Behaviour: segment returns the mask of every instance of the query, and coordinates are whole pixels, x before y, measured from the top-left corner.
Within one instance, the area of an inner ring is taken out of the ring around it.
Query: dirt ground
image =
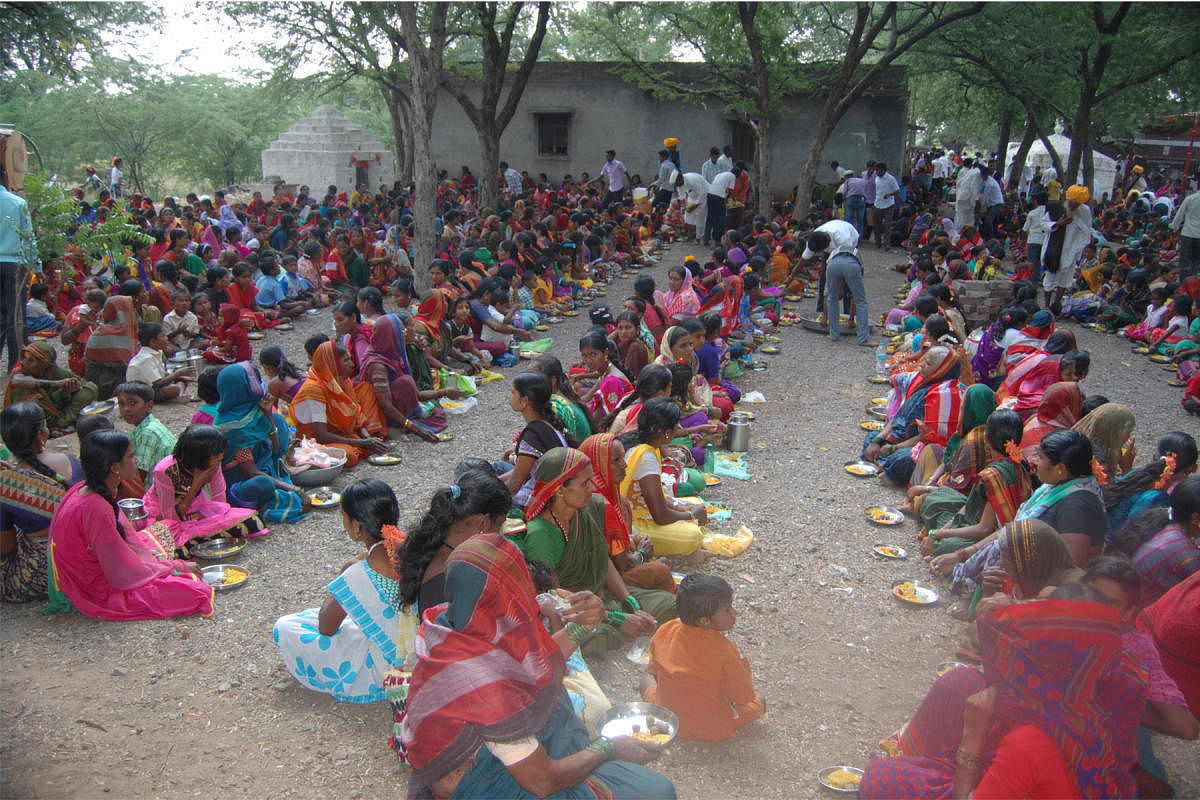
[[[356,553],[334,512],[319,512],[256,541],[239,558],[253,577],[241,590],[219,594],[211,618],[112,623],[75,615],[44,617],[39,603],[1,606],[0,796],[57,798],[222,796],[393,798],[405,792],[406,775],[384,743],[392,722],[388,705],[351,706],[302,688],[284,670],[270,631],[278,616],[321,604],[334,570]],[[793,327],[782,329],[782,351],[763,372],[748,372],[740,386],[766,395],[753,426],[749,482],[729,480],[705,494],[735,509],[724,530],[747,524],[757,536],[753,547],[736,559],[714,559],[710,569],[735,585],[739,620],[731,637],[750,660],[769,714],[725,744],[675,743],[653,766],[675,782],[680,797],[796,798],[821,795],[817,770],[836,763],[863,766],[877,751],[875,743],[909,717],[935,678],[935,665],[952,658],[963,626],[946,615],[946,602],[930,607],[902,607],[887,591],[895,579],[929,577],[920,558],[885,562],[869,549],[880,542],[915,548],[915,523],[885,530],[867,523],[862,509],[873,502],[902,503],[900,492],[848,476],[840,467],[860,450],[864,405],[877,388],[864,380],[873,369],[873,351]],[[478,408],[451,421],[455,440],[436,445],[404,441],[401,467],[360,466],[340,481],[375,475],[392,483],[402,501],[402,523],[412,523],[461,457],[500,455],[521,421],[507,406],[507,381],[483,387]],[[1093,352],[1093,367],[1084,387],[1134,408],[1143,462],[1158,437],[1169,430],[1197,430],[1159,366],[1132,355],[1121,339],[1076,328],[1081,346]],[[1174,776],[1178,796],[1200,796],[1200,764],[1194,743],[1156,738],[1156,748]],[[873,319],[886,307],[901,278],[886,267],[899,257],[864,248]],[[612,701],[636,700],[639,668],[617,654],[592,668]],[[282,343],[296,363],[305,363],[301,343],[315,331],[329,331],[329,317],[319,315],[255,344]],[[552,328],[555,355],[570,364],[588,319],[584,315]],[[667,265],[701,249],[678,244],[652,273],[662,285]],[[168,426],[181,430],[195,406],[159,409]],[[628,278],[611,285],[606,300],[616,307],[632,287]],[[75,450],[73,437],[50,445]]]

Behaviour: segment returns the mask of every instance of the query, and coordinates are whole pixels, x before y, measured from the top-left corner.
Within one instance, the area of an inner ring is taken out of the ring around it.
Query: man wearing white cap
[[[835,341],[840,340],[840,321],[838,311],[838,298],[843,289],[852,296],[858,345],[867,345],[870,330],[868,301],[865,287],[863,266],[857,255],[859,235],[854,226],[843,220],[832,220],[815,229],[808,239],[802,256],[803,260],[811,260],[821,254],[827,254],[827,259],[822,272],[824,308],[828,319],[830,338]]]

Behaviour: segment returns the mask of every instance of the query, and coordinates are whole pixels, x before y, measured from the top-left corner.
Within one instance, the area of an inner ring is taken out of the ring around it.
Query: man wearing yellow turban
[[[1067,204],[1063,214],[1053,225],[1047,247],[1049,258],[1044,265],[1043,286],[1048,302],[1060,302],[1066,291],[1074,287],[1077,266],[1085,246],[1093,241],[1092,214],[1087,202],[1091,196],[1087,186],[1075,184],[1066,189]],[[1057,260],[1052,256],[1057,249],[1059,254]]]
[[[679,139],[675,137],[668,137],[663,140],[663,146],[668,150],[668,160],[673,163],[678,171],[682,174],[682,160],[677,148],[678,147]]]
[[[1076,205],[1087,203],[1090,197],[1090,192],[1087,186],[1077,184],[1069,187],[1066,192],[1066,196],[1068,203],[1073,203]]]

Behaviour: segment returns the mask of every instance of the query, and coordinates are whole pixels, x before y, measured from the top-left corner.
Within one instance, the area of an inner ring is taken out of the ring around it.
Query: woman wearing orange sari
[[[634,533],[632,529],[632,510],[629,501],[620,494],[620,484],[625,476],[625,449],[620,439],[608,432],[587,437],[578,448],[590,459],[593,469],[593,489],[605,498],[605,523],[604,530],[610,557],[626,583],[637,587],[675,592],[676,586],[669,567],[665,562],[653,559],[653,546],[649,539]]]
[[[346,349],[335,342],[324,342],[316,350],[305,380],[289,408],[289,414],[295,421],[298,435],[313,438],[319,443],[345,451],[347,455],[347,467],[353,467],[366,454],[385,453],[389,447],[379,436],[387,433],[379,421],[380,416],[372,385],[366,381],[358,387],[359,391],[348,389],[353,363]]]

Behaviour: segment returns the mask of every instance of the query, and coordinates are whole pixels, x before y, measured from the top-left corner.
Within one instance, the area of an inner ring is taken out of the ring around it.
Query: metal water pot
[[[750,418],[743,412],[733,412],[728,420],[726,432],[726,445],[728,450],[732,452],[747,452],[750,445]]]

